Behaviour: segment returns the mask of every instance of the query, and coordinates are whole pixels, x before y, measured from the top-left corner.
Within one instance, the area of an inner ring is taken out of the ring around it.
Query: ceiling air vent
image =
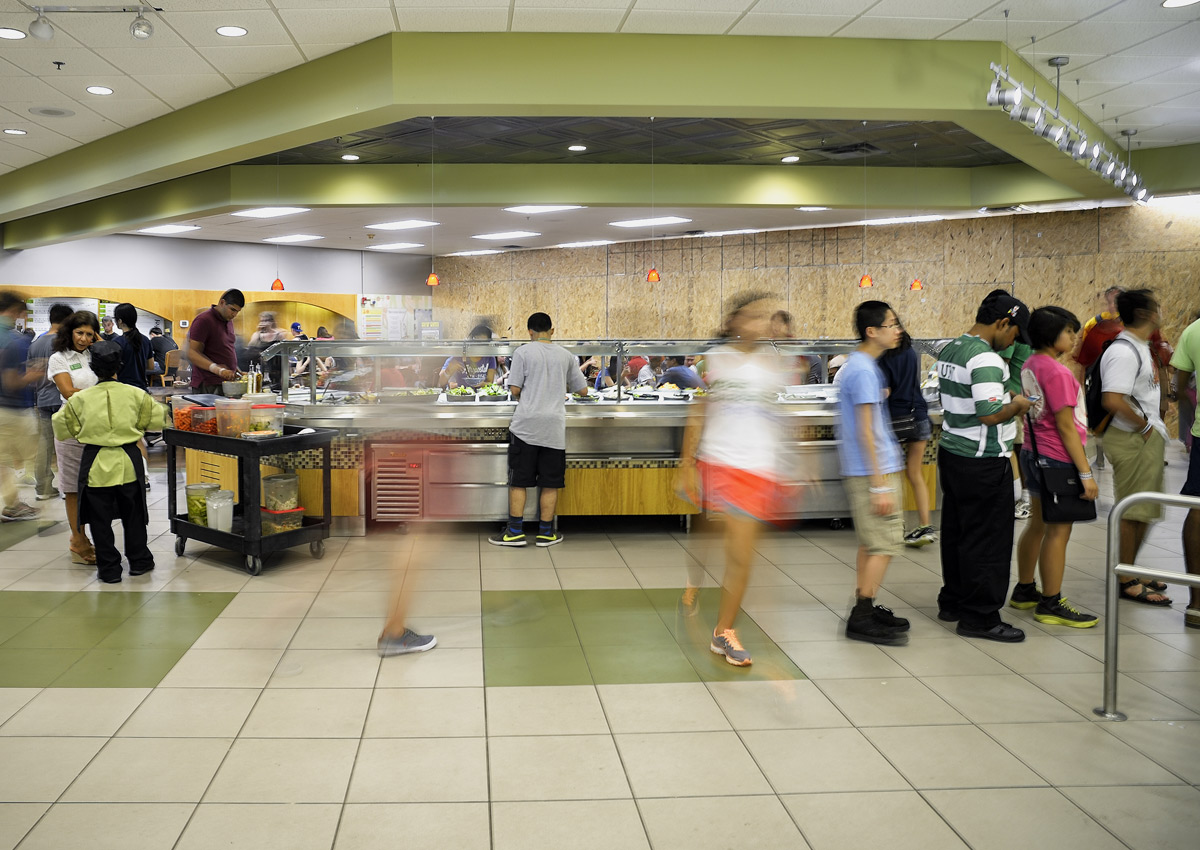
[[[868,156],[872,156],[884,153],[883,150],[867,142],[856,142],[854,143],[812,149],[808,151],[830,160],[839,160],[856,159]]]

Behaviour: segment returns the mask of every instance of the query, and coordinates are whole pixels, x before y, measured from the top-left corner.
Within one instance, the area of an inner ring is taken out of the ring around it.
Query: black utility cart
[[[246,570],[253,576],[262,572],[264,558],[271,553],[307,543],[313,556],[318,559],[324,556],[324,540],[331,535],[331,443],[337,432],[331,429],[302,429],[296,426],[285,426],[283,435],[272,439],[254,440],[205,434],[168,428],[162,434],[168,448],[167,463],[168,507],[171,532],[176,536],[175,551],[180,557],[184,552],[187,539],[195,539],[244,555]],[[295,453],[312,449],[322,449],[322,493],[323,513],[321,517],[305,517],[300,528],[263,536],[260,510],[261,494],[260,462],[264,458]],[[232,456],[238,458],[239,502],[235,505],[232,532],[224,532],[190,522],[186,511],[178,513],[176,447]]]

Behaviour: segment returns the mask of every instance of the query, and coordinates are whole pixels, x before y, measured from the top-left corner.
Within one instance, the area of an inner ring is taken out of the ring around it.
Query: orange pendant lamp
[[[437,274],[431,271],[426,280],[427,286],[436,286],[440,285],[440,280]]]
[[[859,285],[858,283],[859,288],[869,288],[874,286],[873,280],[869,274],[865,274],[860,278]]]
[[[919,278],[915,278],[910,285],[910,291],[919,291],[923,290],[923,283]]]
[[[660,276],[656,268],[652,267],[648,272],[646,280],[651,283],[656,283],[660,281]]]
[[[277,277],[273,282],[271,286],[271,290],[276,291],[284,291],[284,286],[282,280]]]

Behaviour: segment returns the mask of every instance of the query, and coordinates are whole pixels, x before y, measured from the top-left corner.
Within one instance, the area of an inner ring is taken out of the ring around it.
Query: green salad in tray
[[[507,401],[509,397],[508,390],[503,386],[496,384],[487,384],[480,388],[479,399],[482,401]]]
[[[474,388],[462,386],[447,390],[446,395],[447,400],[453,402],[474,402],[476,392]]]

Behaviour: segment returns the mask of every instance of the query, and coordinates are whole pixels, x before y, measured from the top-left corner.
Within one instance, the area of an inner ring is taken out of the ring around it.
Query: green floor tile
[[[93,617],[116,618],[127,618],[149,601],[155,594],[148,592],[78,592],[46,615],[54,618],[63,617],[74,618]]]
[[[651,612],[655,609],[652,600],[645,590],[638,589],[599,589],[595,590],[570,590],[564,591],[568,606],[573,614],[578,613],[600,611],[612,613],[623,612],[633,613],[638,612]]]
[[[566,600],[561,590],[540,590],[538,591],[487,591],[482,593],[481,600],[482,611],[486,619],[489,614],[494,615],[493,619],[499,619],[506,622],[517,621],[526,616],[540,612],[551,613],[567,613]]]
[[[483,622],[484,645],[495,647],[579,646],[579,642],[574,623],[568,613],[562,613],[543,613],[539,616],[520,622],[497,624],[498,615],[484,615]]]
[[[592,610],[573,614],[581,645],[586,646],[660,646],[675,647],[675,638],[654,611],[636,612],[621,611],[615,612]]]
[[[631,684],[692,682],[700,680],[698,674],[678,646],[672,645],[666,647],[626,646],[587,646],[584,650],[593,679],[596,684]]]
[[[54,648],[71,648],[90,649],[98,644],[124,621],[119,618],[58,618],[44,617],[4,643],[5,648],[45,649]]]
[[[175,618],[186,617],[216,619],[237,594],[233,593],[207,592],[161,592],[155,594],[136,610],[136,616],[151,618]]]
[[[130,687],[155,687],[187,651],[185,646],[159,649],[115,649],[97,648],[89,651],[72,666],[53,681],[50,686],[82,688],[95,687],[111,688]]]
[[[707,643],[703,647],[691,645],[683,647],[684,652],[702,681],[749,681],[798,680],[806,678],[796,665],[772,642],[750,641],[743,639],[743,645],[751,654],[754,663],[748,667],[736,667],[727,663],[724,657],[711,652]]]
[[[37,621],[38,618],[32,617],[12,617],[2,616],[0,619],[0,644],[17,634],[30,625]]]
[[[97,644],[97,648],[116,649],[144,649],[180,647],[188,649],[211,624],[214,618],[181,617],[176,619],[143,616],[139,613],[123,621]]]
[[[58,677],[80,659],[88,651],[83,649],[11,649],[0,647],[0,687],[13,688],[44,687],[49,685]]]
[[[0,618],[15,617],[32,618],[41,617],[65,603],[77,594],[73,592],[51,591],[0,591]]]
[[[484,673],[485,685],[492,687],[567,685],[589,685],[593,682],[581,647],[551,647],[529,648],[490,647],[484,646]]]

